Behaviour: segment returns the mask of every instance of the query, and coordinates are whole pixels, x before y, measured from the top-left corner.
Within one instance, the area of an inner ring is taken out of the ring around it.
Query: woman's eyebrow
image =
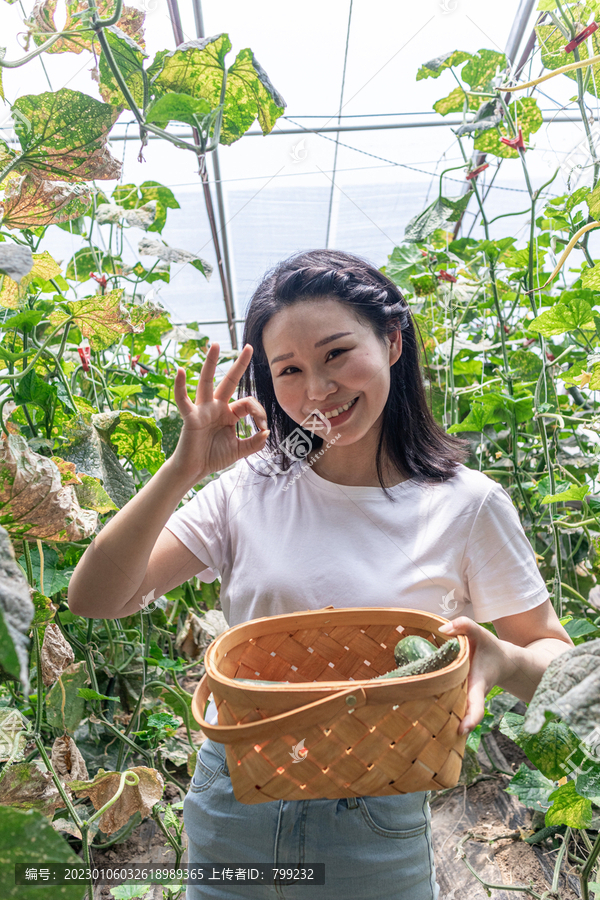
[[[315,343],[314,347],[317,348],[345,336],[353,334],[353,332],[340,332],[322,339]],[[283,354],[272,359],[270,364],[273,365],[277,362],[285,360],[294,357],[293,353]]]

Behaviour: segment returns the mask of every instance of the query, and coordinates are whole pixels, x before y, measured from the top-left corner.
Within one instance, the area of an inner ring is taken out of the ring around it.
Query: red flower
[[[457,283],[457,278],[452,275],[444,270],[440,270],[437,274],[438,280],[454,283]]]
[[[547,357],[549,361],[554,361],[555,357],[551,352],[547,351],[546,352],[546,357]]]
[[[93,272],[90,272],[89,277],[95,280],[104,288],[107,286],[107,277],[104,273],[102,276],[95,275],[97,274]]]
[[[587,27],[564,47],[564,52],[571,52],[588,37],[598,29],[597,23],[593,22]]]
[[[466,180],[471,180],[483,171],[489,167],[489,163],[484,163],[486,164],[481,165],[475,169],[466,174]]]
[[[519,130],[518,137],[510,139],[511,138],[501,137],[501,142],[506,145],[515,149],[525,149],[524,144],[522,133],[522,129],[520,127]]]
[[[150,370],[143,365],[139,362],[141,353],[137,355],[131,359],[131,354],[128,355],[131,361],[131,367],[133,370],[137,364],[141,374],[147,374]]]
[[[529,346],[537,340],[537,338],[530,338],[532,339],[525,340],[522,345],[523,349]]]
[[[84,372],[88,372],[90,369],[91,354],[91,350],[89,346],[77,349],[81,360]]]

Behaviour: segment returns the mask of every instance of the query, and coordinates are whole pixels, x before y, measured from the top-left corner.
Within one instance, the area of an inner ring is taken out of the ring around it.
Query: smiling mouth
[[[320,414],[328,419],[334,418],[340,415],[346,411],[354,405],[358,401],[358,396],[352,400],[334,410]]]

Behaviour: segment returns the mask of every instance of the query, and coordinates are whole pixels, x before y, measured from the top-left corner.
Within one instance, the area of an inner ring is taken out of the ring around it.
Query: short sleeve
[[[204,580],[209,581],[221,574],[228,561],[230,544],[228,529],[228,492],[227,488],[228,478],[223,475],[208,483],[186,503],[172,514],[164,526],[171,532],[210,569],[210,573],[205,570],[197,576]]]
[[[525,533],[517,511],[508,493],[500,484],[494,483],[478,511],[468,538],[463,561],[463,574],[466,592],[472,603],[475,620],[479,622],[490,622],[495,619],[533,609],[550,596],[537,565],[534,551]]]

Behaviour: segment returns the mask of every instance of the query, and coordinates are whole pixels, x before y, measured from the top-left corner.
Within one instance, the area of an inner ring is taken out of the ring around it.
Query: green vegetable
[[[408,635],[399,641],[394,650],[395,661],[399,667],[417,660],[426,658],[436,653],[436,647],[427,639],[417,635]]]
[[[441,647],[436,650],[431,656],[413,661],[381,676],[377,676],[374,680],[389,678],[405,677],[424,674],[441,669],[457,658],[460,649],[460,645],[457,638],[451,638]]]

